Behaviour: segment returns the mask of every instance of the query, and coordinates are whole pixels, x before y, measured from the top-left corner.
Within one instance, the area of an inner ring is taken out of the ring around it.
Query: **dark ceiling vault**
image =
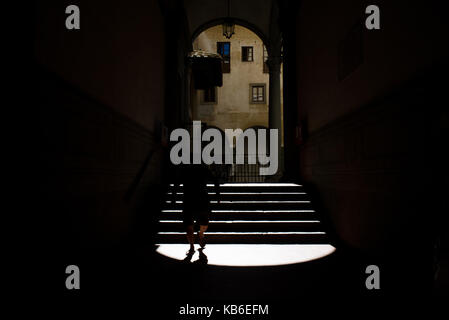
[[[244,1],[230,0],[230,16],[238,21],[242,22],[241,24],[252,29],[263,39],[268,39],[270,34],[270,28],[272,16],[271,13],[274,0],[246,0]],[[227,16],[228,12],[226,0],[184,0],[184,5],[188,19],[190,31],[193,35],[213,21],[219,21]]]

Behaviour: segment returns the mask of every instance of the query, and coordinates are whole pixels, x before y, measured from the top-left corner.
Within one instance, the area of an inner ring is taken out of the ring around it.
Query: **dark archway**
[[[239,25],[244,27],[250,30],[256,34],[263,42],[266,47],[269,54],[270,54],[270,47],[269,43],[268,38],[258,27],[253,24],[241,19],[233,18],[232,18],[236,25]],[[215,19],[205,23],[198,27],[192,34],[192,39],[191,37],[192,42],[204,31],[215,26],[222,24],[225,20],[225,18],[218,18],[220,19]]]

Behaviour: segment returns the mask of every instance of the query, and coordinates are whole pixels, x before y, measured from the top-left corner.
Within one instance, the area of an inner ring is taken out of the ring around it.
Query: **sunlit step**
[[[324,234],[326,233],[322,231],[316,232],[297,232],[299,231],[291,232],[209,232],[208,230],[207,234],[208,236],[223,235],[249,235],[251,236],[256,235],[254,236],[261,235],[305,235],[320,234]],[[185,235],[185,232],[158,232],[158,235]]]
[[[246,192],[238,193],[230,192],[222,193],[221,192],[219,196],[215,193],[210,192],[207,197],[211,200],[215,200],[219,199],[222,201],[288,201],[309,200],[309,196],[303,192],[279,193]],[[182,192],[178,192],[174,195],[171,191],[165,197],[165,201],[181,201],[184,199],[184,195]]]
[[[291,213],[306,212],[313,213],[316,211],[312,209],[308,209],[306,210],[211,210],[211,212],[216,213],[224,212],[229,213],[237,212],[242,213],[275,213],[273,214],[280,213]],[[162,212],[169,213],[180,213],[183,211],[180,209],[168,209],[166,210],[162,210]]]
[[[237,222],[238,220],[231,221],[211,221],[209,224],[208,232],[259,232],[263,233],[278,232],[303,232],[322,231],[322,227],[319,221],[314,220],[308,221],[297,221],[293,222],[281,221],[245,221]],[[160,221],[158,230],[165,232],[181,232],[185,231],[185,227],[181,221],[168,221],[164,222]]]
[[[249,220],[253,221],[264,220],[319,220],[315,211],[310,209],[311,210],[212,210],[209,218],[212,220]],[[163,210],[160,216],[160,220],[183,220],[183,214],[181,208],[180,210]]]
[[[221,195],[304,195],[307,193],[303,192],[262,192],[264,191],[258,192],[247,192],[241,191],[243,192],[220,192]],[[181,192],[176,192],[177,195],[182,195],[185,193]],[[217,193],[213,192],[208,192],[209,195],[214,195]],[[168,192],[165,194],[169,195],[173,195],[173,192]]]
[[[292,187],[290,186],[296,187],[300,187],[303,185],[292,183],[222,183],[224,184],[220,184],[220,186],[225,187],[276,187]],[[210,187],[214,186],[214,184],[207,184],[207,186],[211,186]],[[175,185],[173,184],[168,184],[173,187]],[[179,184],[179,186],[183,186],[183,184]]]
[[[255,210],[295,210],[302,209],[300,210],[312,209],[312,205],[310,201],[292,202],[268,202],[260,203],[255,201],[253,202],[232,202],[224,202],[218,203],[214,202],[210,204],[211,210],[238,210],[242,211]],[[183,209],[183,203],[165,203],[165,210],[177,210]]]
[[[317,220],[308,220],[310,221],[304,220],[259,220],[255,221],[241,220],[210,220],[209,223],[226,223],[230,224],[235,223],[253,223],[251,224],[258,223],[318,223],[321,221]],[[181,223],[184,221],[180,220],[161,220],[158,222],[163,223]]]
[[[268,187],[272,188],[283,187],[302,187],[302,185],[293,183],[223,183],[225,184],[220,184],[220,186],[227,187]],[[214,186],[213,184],[209,184],[206,186]]]
[[[247,183],[249,184],[241,183],[227,183],[219,185],[220,192],[232,192],[236,193],[245,192],[276,192],[280,193],[287,192],[303,192],[303,187],[302,185],[286,183],[278,184],[256,183]],[[184,184],[178,185],[175,188],[174,184],[170,184],[167,191],[170,192],[183,192]],[[208,192],[215,192],[215,186],[212,184],[207,184],[207,188]]]
[[[206,232],[206,240],[208,244],[320,244],[327,243],[327,238],[325,232]],[[159,232],[156,236],[155,243],[187,243],[185,232]]]
[[[253,200],[237,201],[239,200],[234,201],[224,200],[225,201],[220,201],[220,204],[265,204],[269,203],[269,204],[273,203],[280,204],[304,203],[310,203],[310,201],[306,200],[301,201],[293,200]],[[170,201],[166,201],[166,203],[172,203],[181,204],[184,202],[179,200],[174,202]],[[209,203],[218,204],[218,201],[213,200]]]

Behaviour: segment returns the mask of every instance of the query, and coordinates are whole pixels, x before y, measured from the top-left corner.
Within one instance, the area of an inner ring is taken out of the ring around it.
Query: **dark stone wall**
[[[111,244],[115,244],[128,234],[135,222],[135,208],[138,194],[142,189],[160,183],[163,152],[154,134],[128,118],[99,103],[65,83],[60,79],[42,72],[41,76],[39,134],[40,169],[41,174],[39,190],[44,201],[43,207],[54,232],[61,234],[53,240],[68,242],[81,247]],[[157,203],[154,203],[154,212],[148,211],[148,215],[157,214]],[[134,183],[138,183],[135,190],[130,190]],[[143,171],[142,178],[137,181],[140,171]],[[133,192],[129,197],[128,192]]]
[[[35,60],[46,69],[56,74],[95,99],[99,102],[126,116],[147,129],[153,132],[155,122],[164,120],[164,113],[165,63],[165,22],[157,0],[145,1],[136,1],[131,4],[120,1],[101,1],[79,1],[75,4],[80,8],[80,30],[67,30],[65,26],[66,13],[65,8],[71,3],[67,1],[40,1],[36,6],[36,23],[34,43]]]
[[[425,260],[432,265],[434,245],[440,241],[448,248],[448,177],[446,148],[448,127],[447,93],[447,21],[444,17],[444,4],[440,1],[434,1],[425,6],[409,1],[377,2],[381,12],[381,30],[360,30],[357,25],[364,27],[364,9],[369,3],[350,1],[344,3],[328,1],[303,1],[298,10],[296,28],[298,119],[304,130],[304,141],[300,148],[299,165],[302,179],[314,190],[336,242],[341,246],[395,257],[399,271],[402,262],[408,265]],[[362,49],[352,56],[350,48],[358,49]]]
[[[408,246],[420,241],[435,232],[435,222],[442,217],[442,210],[446,197],[439,193],[447,187],[447,167],[444,163],[444,137],[447,127],[441,120],[448,117],[447,112],[435,97],[441,89],[437,87],[425,91],[422,82],[407,84],[403,90],[394,93],[344,118],[309,136],[306,143],[301,147],[300,167],[303,178],[317,187],[337,234],[345,243],[358,248],[381,248],[394,242],[399,246]]]
[[[403,83],[447,60],[449,49],[447,39],[449,35],[445,13],[445,5],[443,1],[432,1],[424,6],[416,1],[379,1],[375,3],[380,9],[380,30],[366,30],[365,25],[365,8],[371,3],[367,1],[350,0],[343,3],[324,0],[322,1],[302,1],[298,9],[296,19],[296,65],[299,119],[306,127],[308,133],[312,133],[383,96],[387,95],[396,88],[400,88]]]
[[[56,255],[80,250],[110,247],[131,239],[130,235],[136,236],[136,227],[143,233],[151,233],[149,220],[158,213],[159,200],[157,191],[161,180],[164,151],[160,144],[160,127],[164,120],[165,106],[165,27],[163,15],[156,1],[139,1],[131,5],[124,2],[96,1],[77,1],[81,14],[81,30],[65,30],[65,7],[72,3],[56,1],[36,3],[36,24],[34,50],[37,96],[33,98],[39,111],[38,128],[35,138],[39,155],[38,168],[40,174],[37,182],[39,204],[35,207],[44,223],[45,229],[39,232]]]

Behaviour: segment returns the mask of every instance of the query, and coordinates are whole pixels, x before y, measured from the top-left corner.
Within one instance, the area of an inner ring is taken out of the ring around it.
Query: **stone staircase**
[[[213,185],[208,185],[208,191],[210,196],[212,212],[210,218],[210,222],[206,237],[208,244],[327,244],[328,240],[318,215],[314,210],[310,200],[302,185],[290,183],[227,183],[220,185],[220,203],[218,203]],[[175,197],[176,203],[169,201],[173,199],[173,185],[170,185],[159,221],[159,231],[156,238],[156,244],[186,244],[187,242],[182,221],[182,201],[183,197],[182,186],[178,190]]]

